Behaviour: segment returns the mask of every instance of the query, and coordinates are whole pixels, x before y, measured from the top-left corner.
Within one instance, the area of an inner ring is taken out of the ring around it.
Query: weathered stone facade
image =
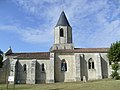
[[[9,64],[6,64],[11,68],[7,69],[9,72],[10,77],[11,76],[15,76],[15,83],[26,83],[30,84],[43,83],[65,82],[82,81],[83,79],[83,77],[87,79],[85,80],[93,80],[107,78],[110,76],[111,72],[111,71],[108,58],[107,59],[107,54],[108,48],[74,48],[74,46],[72,40],[72,29],[64,13],[65,12],[62,12],[54,31],[54,43],[52,47],[50,48],[50,52],[43,52],[23,53],[15,53],[10,49],[6,52],[4,57],[5,61],[9,61]]]

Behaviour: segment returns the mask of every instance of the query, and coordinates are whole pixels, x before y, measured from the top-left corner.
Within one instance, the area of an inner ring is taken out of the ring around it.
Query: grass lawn
[[[96,81],[90,81],[85,83],[81,82],[63,83],[48,84],[37,84],[33,85],[27,84],[18,84],[20,85],[16,84],[15,86],[15,90],[120,90],[120,80],[100,80]],[[6,90],[6,85],[4,84],[0,84],[0,90]],[[14,89],[10,89],[8,90],[12,90]],[[9,87],[11,87],[10,84]]]

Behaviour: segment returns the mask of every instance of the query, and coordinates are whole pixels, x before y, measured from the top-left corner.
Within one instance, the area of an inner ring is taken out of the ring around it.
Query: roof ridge
[[[110,47],[100,47],[102,48],[98,47],[100,48],[73,48],[76,49],[106,49]]]
[[[15,53],[19,53],[17,54],[22,53],[51,53],[49,52],[13,52]]]

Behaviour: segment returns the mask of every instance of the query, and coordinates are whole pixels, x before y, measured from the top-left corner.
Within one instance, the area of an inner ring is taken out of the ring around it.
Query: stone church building
[[[111,73],[111,69],[109,63],[109,61],[107,57],[107,53],[109,48],[75,48],[72,39],[72,28],[69,23],[64,12],[65,11],[63,11],[60,16],[58,21],[54,29],[54,42],[51,48],[50,48],[49,52],[44,52],[18,53],[14,53],[11,48],[4,54],[4,62],[6,62],[6,64],[2,67],[4,68],[8,67],[7,70],[7,76],[14,76],[15,78],[15,83],[24,83],[31,84],[46,83],[65,82],[69,82],[82,81],[84,76],[86,79],[87,80],[94,80],[98,79],[109,78]]]

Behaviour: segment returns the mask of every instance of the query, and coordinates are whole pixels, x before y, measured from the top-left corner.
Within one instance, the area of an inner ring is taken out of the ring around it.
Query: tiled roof
[[[29,53],[30,52],[26,53],[12,53],[6,56],[15,56],[16,59],[49,59],[50,57],[50,52],[33,52]],[[61,53],[59,52],[64,53],[107,53],[109,49],[110,48],[74,48],[73,50],[69,49],[63,50],[55,50],[51,52],[56,52]]]
[[[109,49],[110,48],[75,48],[74,51],[77,52],[86,52],[87,54],[87,52],[100,53],[107,53]]]
[[[67,49],[65,50],[56,50],[52,52],[64,52],[73,53],[71,52],[76,53],[107,53],[109,49],[110,48],[74,48],[74,50]]]
[[[33,52],[29,53],[12,53],[6,56],[17,56],[14,58],[21,59],[48,59],[50,57],[50,53],[48,52]]]

